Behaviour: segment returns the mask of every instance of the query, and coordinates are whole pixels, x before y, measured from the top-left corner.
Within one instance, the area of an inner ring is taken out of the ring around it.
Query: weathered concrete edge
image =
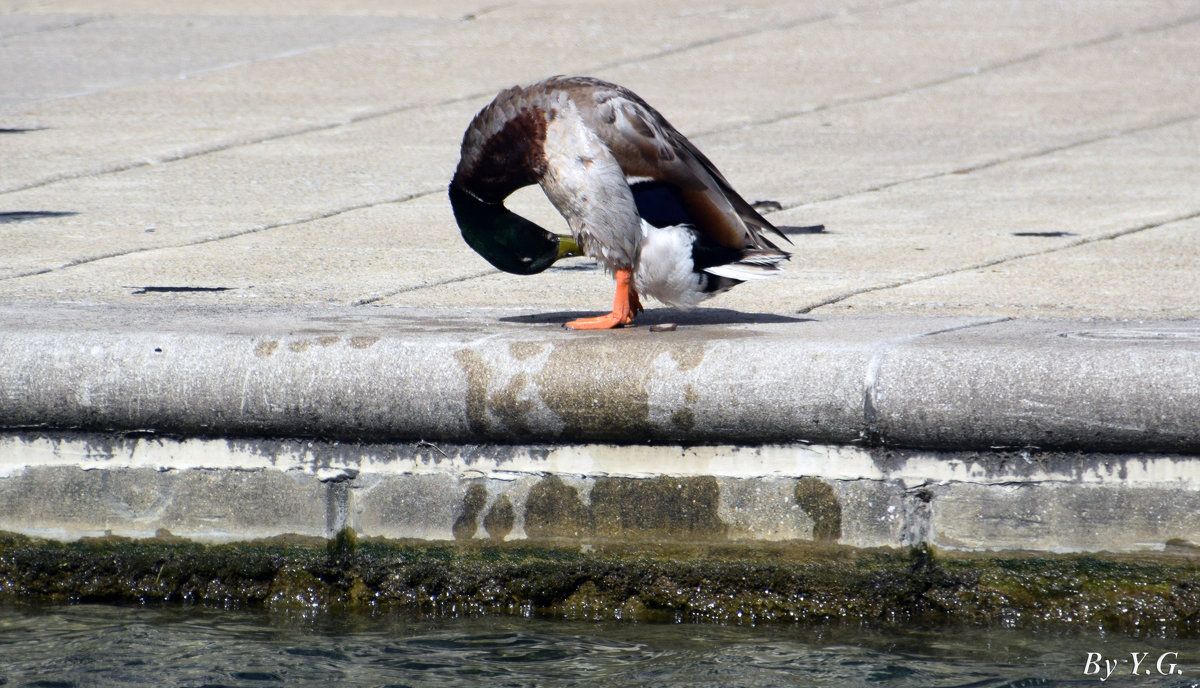
[[[556,445],[529,446],[329,443],[307,440],[242,440],[59,434],[0,436],[0,530],[61,540],[110,535],[145,538],[162,531],[203,542],[227,542],[294,534],[329,538],[346,527],[361,535],[394,539],[511,541],[548,538],[570,542],[658,542],[747,543],[812,541],[866,548],[929,544],[948,550],[1017,550],[1051,552],[1196,551],[1195,533],[1200,532],[1200,462],[1180,455],[1119,455],[1006,452],[970,453],[877,450],[843,446],[801,445],[672,447],[668,446]]]
[[[604,333],[571,333],[513,313],[395,309],[183,309],[42,305],[0,307],[0,427],[168,433],[205,436],[316,437],[345,440],[488,442],[660,442],[690,444],[797,442],[973,450],[1016,448],[1095,451],[1200,453],[1200,322],[1021,321],[972,318],[789,318],[718,313],[679,314],[680,331],[654,334],[646,328]]]

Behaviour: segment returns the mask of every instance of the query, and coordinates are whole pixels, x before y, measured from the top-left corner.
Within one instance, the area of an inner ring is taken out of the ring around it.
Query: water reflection
[[[753,628],[720,626],[593,623],[511,618],[435,620],[393,616],[345,615],[300,616],[169,606],[159,608],[96,606],[0,607],[0,685],[11,686],[421,686],[598,686],[899,686],[919,688],[1017,688],[1060,685],[1200,687],[1200,639],[1142,639],[1086,633],[1058,634],[964,628],[881,630],[829,626],[817,628],[783,625]],[[1165,651],[1178,652],[1179,674],[1130,677],[1128,662],[1104,682],[1084,673],[1089,651],[1112,657],[1128,657],[1130,652],[1150,652],[1143,670]]]

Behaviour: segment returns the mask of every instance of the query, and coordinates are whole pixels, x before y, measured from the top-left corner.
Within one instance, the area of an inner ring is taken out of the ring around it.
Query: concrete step
[[[1027,549],[1049,551],[1128,551],[1188,546],[1200,530],[1200,328],[1194,323],[831,316],[803,320],[714,310],[670,316],[679,329],[654,333],[647,325],[665,317],[653,310],[637,328],[580,334],[558,326],[571,314],[386,308],[202,309],[81,305],[0,308],[0,529],[66,539],[106,533],[145,537],[163,529],[191,539],[225,541],[293,533],[326,537],[346,527],[371,536],[426,539],[715,540],[813,540],[865,547],[929,544],[952,549]]]

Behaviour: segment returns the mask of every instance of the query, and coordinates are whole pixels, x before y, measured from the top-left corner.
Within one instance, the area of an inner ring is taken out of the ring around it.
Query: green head
[[[449,190],[450,201],[461,232],[468,245],[496,268],[514,274],[527,275],[539,273],[561,258],[580,254],[579,247],[571,237],[557,235],[510,211],[501,203],[488,203],[451,183]]]

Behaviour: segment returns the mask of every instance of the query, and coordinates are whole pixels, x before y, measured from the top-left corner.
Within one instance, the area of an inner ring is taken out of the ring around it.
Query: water
[[[0,607],[0,685],[52,687],[89,686],[249,686],[741,686],[1030,688],[1036,686],[1147,686],[1177,688],[1200,686],[1200,639],[1138,639],[1094,633],[1043,633],[959,628],[871,630],[841,627],[810,628],[791,625],[744,627],[576,622],[520,618],[432,619],[376,615],[304,615],[178,607],[82,606]],[[1107,681],[1085,673],[1089,651],[1122,660]],[[1179,664],[1174,675],[1158,676],[1155,662],[1165,652],[1178,652],[1163,662]],[[1130,652],[1149,653],[1141,669],[1152,673],[1131,678]]]

